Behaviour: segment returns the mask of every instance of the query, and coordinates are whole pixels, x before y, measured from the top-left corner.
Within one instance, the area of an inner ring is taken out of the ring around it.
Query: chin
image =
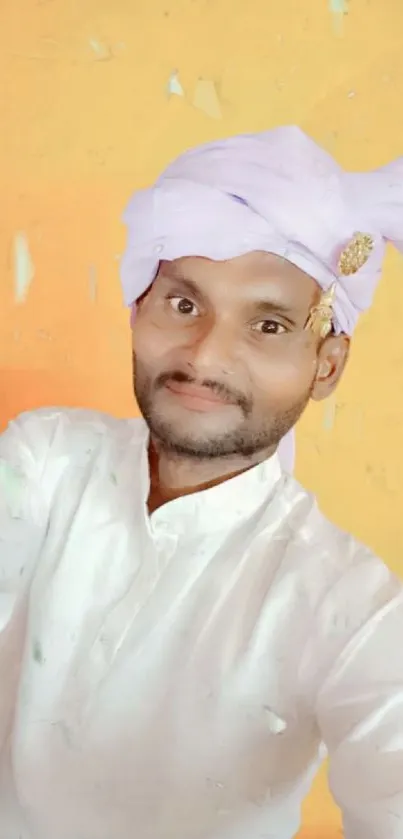
[[[239,412],[231,418],[229,410],[224,411],[204,412],[200,413],[177,407],[168,409],[162,406],[153,406],[153,412],[149,417],[149,425],[152,433],[162,439],[179,441],[183,440],[193,441],[213,440],[217,437],[221,438],[237,431],[239,427]]]

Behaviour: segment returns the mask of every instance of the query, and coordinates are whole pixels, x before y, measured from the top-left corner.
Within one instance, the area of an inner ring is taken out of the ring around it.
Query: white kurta
[[[21,416],[0,439],[0,839],[290,839],[298,829],[301,805],[321,756],[323,741],[330,754],[333,793],[344,811],[346,839],[403,839],[403,598],[401,585],[370,552],[326,522],[312,498],[294,480],[282,474],[276,457],[215,488],[173,501],[148,516],[146,507],[149,485],[146,428],[141,420],[121,421],[90,412],[49,410]]]

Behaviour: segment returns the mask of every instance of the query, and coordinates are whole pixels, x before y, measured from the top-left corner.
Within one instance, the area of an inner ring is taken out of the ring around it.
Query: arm
[[[330,757],[330,786],[335,799],[343,813],[345,839],[403,839],[403,588],[379,561],[367,556],[351,570],[328,596],[320,617],[318,660],[324,677],[316,696],[316,714],[319,728]]]
[[[39,416],[27,413],[11,424],[0,437],[0,750],[4,741],[13,706],[24,642],[28,592],[47,527],[47,513],[41,490],[41,475],[48,447],[48,436]]]

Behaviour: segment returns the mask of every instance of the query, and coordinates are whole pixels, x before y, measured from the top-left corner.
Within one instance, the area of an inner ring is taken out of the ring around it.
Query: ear
[[[311,398],[316,401],[320,401],[330,396],[336,387],[341,377],[346,365],[348,359],[350,346],[350,340],[347,335],[342,334],[336,336],[332,335],[324,340],[319,349],[318,354],[317,369],[312,391]]]

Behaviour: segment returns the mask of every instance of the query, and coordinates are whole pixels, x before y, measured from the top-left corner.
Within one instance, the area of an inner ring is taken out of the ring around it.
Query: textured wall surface
[[[134,412],[131,394],[128,316],[122,306],[117,268],[124,241],[120,212],[133,189],[149,182],[172,157],[189,145],[227,134],[264,129],[282,123],[298,123],[337,156],[346,167],[367,169],[403,153],[403,6],[400,0],[280,0],[149,0],[2,0],[0,7],[0,182],[1,188],[0,261],[0,424],[21,410],[45,404],[79,404],[123,414]],[[310,410],[299,431],[298,476],[316,492],[327,514],[375,548],[395,570],[403,573],[403,329],[403,260],[390,253],[374,308],[358,328],[348,372],[335,400]],[[337,839],[341,826],[322,773],[305,808],[303,839]]]

